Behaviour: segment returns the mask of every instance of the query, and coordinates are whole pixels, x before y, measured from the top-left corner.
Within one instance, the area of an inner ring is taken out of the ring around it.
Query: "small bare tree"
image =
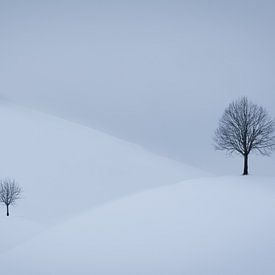
[[[14,181],[16,180],[5,179],[0,182],[0,202],[4,203],[6,206],[7,216],[9,216],[9,206],[15,204],[16,200],[20,199],[20,198],[22,191],[21,187]]]
[[[218,150],[225,150],[231,153],[236,152],[240,154],[244,157],[244,164],[243,175],[248,175],[248,156],[252,151],[256,151],[263,155],[267,156],[270,155],[275,145],[274,129],[275,127],[274,120],[270,118],[267,112],[264,108],[250,102],[246,97],[242,97],[241,99],[234,101],[226,108],[222,117],[219,122],[219,126],[215,133],[215,148]]]

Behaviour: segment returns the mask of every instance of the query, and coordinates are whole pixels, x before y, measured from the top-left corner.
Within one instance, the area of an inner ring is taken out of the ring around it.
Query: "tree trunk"
[[[248,175],[248,155],[244,155],[244,166],[243,175]]]
[[[7,216],[9,216],[9,205],[6,205],[7,211]]]

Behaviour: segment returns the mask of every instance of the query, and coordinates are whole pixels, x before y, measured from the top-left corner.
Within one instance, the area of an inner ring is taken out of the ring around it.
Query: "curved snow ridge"
[[[181,180],[208,174],[197,169],[169,159],[158,156],[146,151],[137,145],[124,141],[84,126],[52,116],[0,101],[0,121],[2,133],[0,147],[1,156],[0,161],[1,177],[15,178],[24,190],[22,200],[18,201],[18,205],[11,209],[10,218],[6,219],[4,210],[0,219],[0,231],[5,237],[0,239],[0,253],[12,248],[30,239],[54,224],[61,223],[72,218],[89,209],[143,190],[177,182]]]
[[[5,274],[17,274],[19,269],[21,274],[123,274],[176,274],[196,274],[200,275],[209,274],[213,275],[226,274],[272,275],[275,271],[275,241],[274,237],[275,223],[275,187],[273,178],[266,178],[220,177],[185,181],[179,184],[161,187],[134,195],[102,206],[54,228],[3,256],[0,258],[1,268]],[[16,266],[12,264],[16,258]]]
[[[64,218],[68,218],[94,206],[146,189],[176,182],[186,179],[208,174],[172,160],[155,155],[134,144],[129,143],[92,129],[68,121],[27,109],[7,105],[0,108],[0,121],[4,135],[1,136],[0,150],[3,157],[0,160],[1,176],[15,178],[24,187],[24,199],[20,201],[19,206],[10,213],[45,222],[58,222]]]

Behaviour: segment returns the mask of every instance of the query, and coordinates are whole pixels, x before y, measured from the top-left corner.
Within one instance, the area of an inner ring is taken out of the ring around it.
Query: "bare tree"
[[[246,97],[242,97],[241,99],[234,101],[226,108],[222,117],[219,122],[219,126],[215,133],[215,148],[218,150],[225,150],[230,153],[236,152],[240,154],[244,157],[244,166],[243,175],[248,175],[248,156],[252,151],[256,151],[263,155],[267,156],[270,155],[275,145],[275,138],[273,134],[275,127],[274,120],[272,119],[264,108],[250,102]]]
[[[16,200],[20,199],[20,198],[22,191],[21,187],[14,181],[16,180],[5,179],[0,182],[0,202],[4,203],[6,205],[7,215],[8,217],[9,215],[9,206],[15,204]]]

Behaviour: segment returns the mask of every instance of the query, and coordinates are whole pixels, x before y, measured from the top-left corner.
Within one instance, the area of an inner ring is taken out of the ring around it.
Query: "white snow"
[[[206,173],[178,162],[154,155],[138,146],[86,127],[51,116],[1,102],[0,109],[1,141],[0,146],[0,178],[10,177],[16,179],[24,189],[23,198],[18,202],[16,207],[10,209],[11,217],[5,217],[5,207],[0,207],[0,234],[4,237],[0,239],[0,252],[5,251],[32,237],[53,225],[75,216],[82,212],[112,200],[120,198],[139,191],[163,185],[176,183],[181,180],[206,175]]]
[[[28,275],[32,274],[47,275],[93,274],[100,275],[141,275],[183,275],[275,275],[275,179],[271,177],[215,177],[192,167],[150,153],[138,146],[83,126],[23,108],[3,104],[0,108],[0,122],[2,127],[0,169],[1,177],[11,177],[16,179],[24,189],[23,197],[16,206],[10,209],[11,217],[5,217],[5,207],[1,207],[0,228],[0,258],[1,274],[10,275]]]
[[[4,253],[13,247],[15,247],[20,244],[32,238],[38,234],[44,231],[48,227],[43,224],[34,221],[26,218],[25,217],[15,216],[6,217],[4,211],[0,211],[3,213],[0,217],[0,230],[1,234],[0,243],[0,255]]]
[[[121,275],[132,274],[162,274],[237,275],[258,275],[262,274],[269,275],[275,274],[275,187],[273,178],[260,178],[250,177],[244,178],[240,176],[189,180],[178,184],[158,188],[127,197],[107,204],[89,211],[54,228],[1,257],[0,262],[3,274],[15,274],[19,270],[22,275],[37,274],[117,274]]]

